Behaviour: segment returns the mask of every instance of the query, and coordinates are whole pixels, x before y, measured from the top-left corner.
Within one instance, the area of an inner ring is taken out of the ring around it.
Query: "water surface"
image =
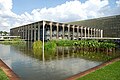
[[[0,59],[2,59],[16,74],[20,76],[22,80],[64,80],[64,79],[81,72],[91,68],[98,65],[102,63],[102,61],[101,61],[86,59],[83,57],[81,57],[75,53],[81,53],[78,51],[76,51],[70,48],[63,48],[61,47],[57,48],[56,53],[55,51],[54,57],[52,56],[47,57],[45,61],[43,62],[40,56],[33,55],[33,53],[31,49],[31,47],[29,47],[30,43],[27,48],[17,48],[13,46],[9,45],[4,45],[0,44]]]

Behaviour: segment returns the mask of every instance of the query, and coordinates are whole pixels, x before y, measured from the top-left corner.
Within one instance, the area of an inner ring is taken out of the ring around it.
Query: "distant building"
[[[83,26],[87,26],[93,28],[98,28],[104,30],[103,35],[105,37],[115,37],[120,38],[120,15],[116,15],[114,16],[104,17],[93,19],[79,21],[69,22],[69,24],[73,24],[74,26],[74,24]]]
[[[0,41],[7,40],[11,40],[16,38],[20,38],[20,36],[11,36],[5,35],[7,36],[0,36]]]
[[[22,39],[33,41],[39,40],[43,40],[43,32],[44,34],[44,39],[46,40],[50,40],[65,39],[74,40],[78,40],[84,37],[84,38],[89,37],[97,37],[102,38],[103,36],[103,30],[99,29],[92,28],[88,27],[79,26],[77,25],[73,25],[62,23],[47,21],[40,21],[33,23],[17,27],[10,29],[10,35],[13,36],[21,36]]]

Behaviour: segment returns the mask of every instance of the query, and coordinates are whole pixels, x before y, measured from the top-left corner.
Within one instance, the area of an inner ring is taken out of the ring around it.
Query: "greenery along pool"
[[[114,58],[120,54],[117,54],[115,52],[116,51],[116,44],[112,42],[100,42],[96,40],[80,40],[78,41],[78,40],[56,40],[56,41],[55,40],[49,41],[48,42],[45,42],[45,46],[44,47],[45,47],[45,55],[47,59],[47,56],[51,56],[51,58],[54,58],[54,57],[56,54],[55,53],[57,53],[57,52],[60,48],[65,48],[60,51],[64,51],[64,52],[61,52],[64,53],[65,52],[65,54],[64,55],[67,55],[68,54],[70,55],[71,53],[74,54],[74,56],[77,56],[78,57],[86,58],[86,59],[92,59],[92,60],[95,60],[96,59],[97,61],[106,61]],[[33,43],[32,47],[34,55],[41,57],[40,56],[42,57],[42,41],[36,41]],[[60,52],[58,52],[59,53],[58,56],[60,56],[61,53]],[[67,49],[64,51],[64,49]],[[65,51],[67,51],[66,53]],[[71,50],[72,50],[72,51]]]

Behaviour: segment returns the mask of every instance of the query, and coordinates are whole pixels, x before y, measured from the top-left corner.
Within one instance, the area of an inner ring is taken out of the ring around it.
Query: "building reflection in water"
[[[116,54],[116,51],[108,52],[110,53],[98,51],[94,50],[96,51],[90,51],[87,49],[82,48],[74,46],[72,47],[57,47],[56,50],[46,51],[45,49],[45,58],[44,56],[45,60],[50,60],[50,61],[55,59],[60,60],[58,59],[63,59],[64,61],[64,58],[82,58],[90,60],[100,61],[104,61],[109,60],[116,57],[120,55],[120,54]],[[32,42],[27,42],[27,46],[20,51],[24,52],[22,53],[38,59],[40,60],[44,59],[42,57],[42,51],[37,51],[37,53],[35,53],[32,49]],[[19,48],[18,48],[19,50],[21,49]]]

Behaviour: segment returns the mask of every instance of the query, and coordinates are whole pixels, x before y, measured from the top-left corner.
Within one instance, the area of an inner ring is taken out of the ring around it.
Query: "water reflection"
[[[89,60],[99,61],[103,61],[101,62],[105,61],[110,60],[119,56],[120,55],[118,51],[117,53],[118,50],[113,49],[111,52],[105,51],[107,52],[100,51],[96,49],[91,50],[93,49],[91,49],[78,47],[76,46],[72,46],[74,47],[57,47],[56,50],[46,51],[45,49],[45,54],[44,56],[45,60],[50,60],[50,61],[55,59],[60,60],[58,59],[71,58],[81,58]],[[42,50],[40,51],[37,50],[35,53],[32,49],[32,42],[28,42],[30,43],[27,43],[27,47],[26,47],[21,50],[21,48],[18,48],[18,50],[20,50],[25,54],[38,59],[41,60],[42,60]]]
[[[14,72],[20,76],[22,80],[57,80],[64,80],[66,78],[83,71],[98,65],[102,63],[102,62],[107,60],[111,57],[113,58],[112,56],[116,57],[120,55],[114,55],[118,53],[111,54],[107,54],[99,52],[89,52],[84,49],[82,49],[78,47],[57,47],[57,49],[53,52],[48,51],[50,52],[45,51],[45,61],[43,65],[42,57],[41,53],[39,54],[34,54],[31,48],[32,48],[32,44],[30,43],[26,45],[28,46],[26,47],[21,47],[23,48],[17,47],[16,47],[8,45],[1,45],[0,43],[0,52],[1,50],[0,57],[1,59],[6,62],[7,65],[11,67]]]

